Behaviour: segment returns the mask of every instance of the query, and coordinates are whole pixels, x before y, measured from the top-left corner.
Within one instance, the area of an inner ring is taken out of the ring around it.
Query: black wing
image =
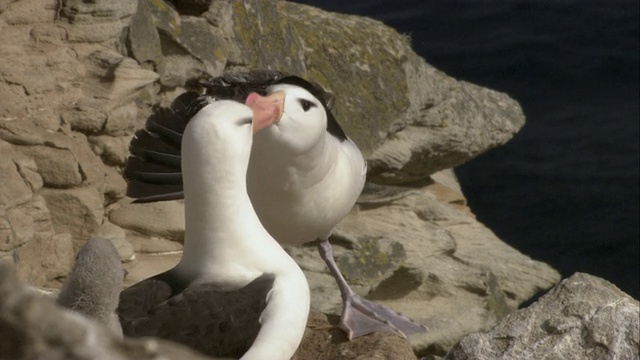
[[[118,310],[124,335],[133,337],[152,336],[174,341],[190,347],[210,356],[239,358],[250,348],[260,329],[259,317],[266,306],[267,294],[273,285],[274,276],[267,273],[240,289],[231,291],[220,290],[215,284],[205,283],[186,287],[181,292],[171,295],[177,284],[170,284],[171,279],[163,279],[161,275],[143,281],[123,291],[120,300],[121,304]]]
[[[127,196],[134,198],[137,203],[182,199],[183,195],[180,149],[182,134],[188,122],[194,114],[212,99],[229,99],[244,103],[249,93],[254,92],[265,95],[271,85],[285,83],[303,87],[319,99],[325,107],[328,117],[327,131],[342,141],[348,138],[337,122],[330,110],[333,100],[332,95],[322,89],[319,85],[296,76],[274,70],[255,70],[248,72],[230,72],[223,75],[200,83],[205,93],[189,92],[181,95],[167,108],[160,107],[155,109],[153,113],[147,120],[144,128],[136,132],[130,144],[130,156],[125,164],[124,176],[127,181]]]

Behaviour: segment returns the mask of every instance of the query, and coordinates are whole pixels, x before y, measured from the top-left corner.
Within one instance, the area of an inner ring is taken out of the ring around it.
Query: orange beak
[[[253,112],[253,130],[254,134],[263,129],[266,128],[279,121],[284,111],[284,102],[285,96],[284,92],[276,92],[264,97],[252,91],[248,96],[245,103]]]

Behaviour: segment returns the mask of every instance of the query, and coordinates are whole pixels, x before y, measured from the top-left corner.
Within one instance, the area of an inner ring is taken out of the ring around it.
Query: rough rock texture
[[[564,280],[532,305],[504,318],[488,332],[471,334],[463,338],[446,356],[447,360],[482,359],[591,359],[595,360],[614,359],[638,359],[640,355],[640,311],[639,302],[620,290],[612,284],[602,279],[582,273],[577,273]]]
[[[140,1],[23,0],[0,2],[0,232],[0,257],[14,264],[21,279],[38,286],[57,286],[70,269],[74,253],[89,237],[98,234],[113,240],[129,273],[128,285],[170,267],[179,259],[184,225],[182,203],[132,205],[124,196],[126,185],[120,174],[132,133],[141,126],[155,104],[169,102],[199,78],[220,75],[223,71],[268,68],[292,72],[319,82],[336,94],[336,116],[368,157],[370,183],[353,212],[343,222],[332,239],[339,264],[358,292],[405,313],[431,327],[431,332],[410,338],[415,353],[442,355],[466,333],[487,329],[535,293],[553,285],[560,278],[556,271],[513,250],[473,218],[453,174],[449,169],[509,140],[525,121],[518,104],[504,94],[452,79],[429,65],[412,51],[408,38],[372,19],[325,12],[308,6],[272,0],[240,1]],[[312,287],[314,309],[336,315],[340,305],[337,288],[312,245],[288,249],[305,270]]]
[[[337,359],[350,360],[382,359],[389,360],[417,360],[408,341],[390,333],[377,333],[367,336],[357,338],[349,342],[344,332],[338,328],[339,317],[334,315],[328,316],[316,311],[312,311],[309,316],[307,327],[303,340],[292,360],[333,360]]]
[[[347,131],[369,158],[369,179],[376,182],[399,183],[420,179],[439,170],[458,165],[491,148],[504,143],[525,123],[520,109],[508,96],[452,79],[429,65],[412,51],[408,39],[374,20],[362,17],[328,13],[315,8],[284,2],[259,1],[245,7],[239,2],[233,2],[235,35],[240,55],[244,62],[260,67],[285,68],[312,78],[336,94],[338,116]]]
[[[123,341],[113,332],[100,324],[55,304],[53,300],[21,284],[16,278],[10,265],[0,261],[0,358],[16,360],[46,359],[55,360],[79,360],[83,359],[104,360],[132,360],[136,359],[175,360],[188,359],[201,360],[206,358],[182,346],[164,341],[150,339],[136,340],[128,339]]]

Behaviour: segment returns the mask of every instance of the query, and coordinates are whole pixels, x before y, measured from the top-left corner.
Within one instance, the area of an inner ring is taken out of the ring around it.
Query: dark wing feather
[[[134,327],[135,320],[146,317],[153,308],[169,299],[172,293],[170,285],[156,276],[142,281],[126,289],[121,292],[117,312],[121,322],[125,335],[135,336]]]
[[[247,72],[229,72],[215,78],[201,82],[201,86],[203,86],[207,94],[222,99],[228,99],[244,103],[249,93],[256,92],[262,95],[266,95],[266,91],[268,87],[276,83],[283,78],[289,76],[289,74],[277,71],[269,70],[256,70]]]
[[[137,131],[130,144],[131,155],[125,164],[124,176],[128,183],[127,196],[134,198],[138,203],[172,200],[183,198],[182,188],[180,146],[184,130],[189,120],[205,105],[214,99],[229,99],[244,103],[249,93],[256,92],[266,96],[267,88],[275,84],[287,83],[305,88],[322,102],[328,116],[327,131],[341,141],[347,140],[347,136],[337,122],[330,109],[333,102],[332,95],[313,82],[282,72],[270,70],[255,70],[247,72],[230,72],[223,75],[200,83],[206,93],[202,95],[193,91],[185,93],[176,98],[169,108],[156,108],[153,114],[146,121],[145,128]]]
[[[184,198],[182,184],[178,185],[163,185],[145,182],[141,182],[136,180],[130,180],[127,185],[127,195],[135,198],[134,203],[144,203],[160,201],[176,200]]]
[[[182,178],[180,170],[165,164],[156,163],[145,160],[137,156],[130,156],[127,161],[127,165],[125,168],[124,177],[130,181],[139,181],[145,183],[168,184],[166,185],[177,184],[182,184]]]
[[[120,299],[128,304],[120,313],[124,334],[128,336],[154,336],[180,343],[211,356],[238,358],[247,351],[255,339],[260,328],[259,318],[266,305],[266,297],[273,284],[274,276],[269,274],[260,277],[241,289],[230,291],[220,290],[215,284],[207,283],[189,286],[180,293],[170,296],[170,285],[158,279],[150,279],[139,284],[145,288],[135,289],[134,301]],[[142,291],[148,292],[148,300],[141,298]],[[139,310],[130,309],[133,304],[141,306]],[[122,295],[128,297],[133,295],[125,295],[129,288]],[[151,284],[142,284],[151,280]]]
[[[130,144],[130,156],[125,164],[124,176],[128,183],[127,190],[127,195],[139,203],[179,199],[183,198],[182,187],[180,149],[183,132],[189,120],[205,105],[213,99],[229,99],[244,102],[249,93],[254,92],[265,94],[268,86],[289,75],[281,72],[268,70],[257,70],[248,72],[230,72],[223,75],[201,83],[205,91],[204,96],[194,91],[185,93],[176,98],[169,108],[156,108],[146,121],[145,128],[137,131]]]
[[[181,144],[182,134],[190,118],[204,103],[206,99],[195,92],[187,92],[177,97],[169,108],[156,108],[151,116],[147,120],[144,128],[137,131],[132,139],[129,147],[131,155],[127,160],[124,170],[124,176],[128,183],[127,190],[127,195],[138,200],[138,202],[145,202],[169,199],[162,196],[168,193],[180,193],[175,198],[181,198],[182,185],[180,148]]]

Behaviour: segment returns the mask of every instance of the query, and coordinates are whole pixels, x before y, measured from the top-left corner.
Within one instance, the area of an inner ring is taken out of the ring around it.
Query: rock
[[[130,234],[126,237],[130,242],[135,252],[139,254],[151,254],[155,256],[166,254],[173,254],[177,253],[181,254],[183,247],[181,243],[161,238],[140,236],[135,234]]]
[[[119,37],[123,29],[129,22],[137,7],[137,2],[124,0],[110,1],[100,1],[90,2],[79,0],[70,0],[61,4],[60,9],[60,15],[69,20],[69,41],[94,43],[107,41]]]
[[[227,64],[241,64],[245,62],[245,58],[243,58],[242,52],[234,29],[236,25],[234,19],[234,2],[216,1],[210,5],[208,10],[204,13],[202,15],[212,27],[212,31],[222,40],[223,44],[224,54],[227,60]]]
[[[107,119],[107,114],[102,108],[104,102],[93,99],[83,98],[77,102],[74,108],[62,114],[62,118],[68,123],[69,123],[72,130],[81,132],[87,134],[95,134],[100,132],[104,129]]]
[[[135,103],[130,103],[123,106],[118,107],[110,111],[105,125],[104,132],[105,133],[112,136],[120,136],[133,133],[135,120],[137,116],[138,109]],[[155,74],[151,77],[155,79]]]
[[[418,180],[436,171],[456,166],[510,139],[524,125],[524,117],[518,104],[506,95],[452,79],[429,65],[412,51],[408,39],[377,21],[362,17],[328,13],[312,7],[292,3],[263,0],[247,5],[235,2],[233,18],[235,35],[245,63],[297,73],[314,80],[337,94],[337,118],[369,159],[369,180],[381,183],[403,183]],[[255,26],[256,21],[263,26]]]
[[[426,81],[427,78],[442,77],[439,84],[434,84],[432,90],[443,92],[441,101],[426,105],[424,97],[417,96],[424,88],[424,82],[415,82],[416,93],[410,95],[413,106],[420,104],[415,112],[392,126],[402,129],[389,135],[385,142],[373,152],[368,163],[371,168],[369,175],[370,181],[382,183],[403,183],[417,180],[436,171],[459,165],[478,155],[507,141],[524,125],[524,116],[519,106],[506,95],[463,82],[454,83],[435,70],[424,64],[416,69],[419,74],[413,74],[412,79]]]
[[[93,237],[99,237],[104,238],[112,242],[117,251],[120,258],[123,262],[128,262],[135,259],[135,252],[131,243],[126,238],[126,234],[124,229],[107,221],[105,221],[98,229]]]
[[[54,304],[52,299],[30,289],[19,282],[10,266],[0,260],[0,326],[3,335],[0,339],[0,358],[17,360],[40,359],[55,359],[78,360],[82,359],[109,360],[122,360],[153,359],[157,360],[184,359],[205,360],[206,358],[182,346],[161,340],[149,339],[134,340],[130,339],[121,340],[112,331],[93,321]]]
[[[62,233],[49,236],[46,234],[35,234],[33,238],[23,246],[15,250],[13,256],[18,276],[33,285],[59,287],[58,280],[66,275],[71,267],[74,256],[71,235]]]
[[[0,251],[10,251],[23,245],[33,239],[35,232],[53,233],[53,229],[51,224],[50,215],[43,198],[37,194],[30,202],[5,210],[0,208]]]
[[[399,360],[416,360],[408,341],[393,334],[387,333],[376,333],[366,336],[357,338],[349,342],[343,331],[338,328],[339,316],[327,316],[321,313],[312,311],[309,316],[307,327],[303,340],[292,360],[305,360],[309,359],[324,360],[388,359]]]
[[[9,3],[3,12],[3,17],[7,19],[7,23],[13,25],[25,25],[50,21],[55,17],[57,6],[57,1],[53,0],[40,1],[38,0],[26,0],[28,1],[14,2]]]
[[[109,215],[109,219],[112,223],[127,229],[149,236],[155,236],[182,242],[184,237],[184,207],[182,202],[161,202],[149,204],[140,204],[121,202],[121,206],[113,210]]]
[[[60,126],[59,109],[64,108],[78,100],[82,91],[78,86],[78,79],[84,75],[84,68],[74,56],[78,55],[66,45],[66,29],[53,23],[57,13],[58,1],[22,1],[13,3],[0,16],[1,31],[0,36],[0,55],[3,59],[2,75],[3,79],[0,83],[0,91],[2,102],[0,109],[0,117],[5,121],[20,119],[22,123],[27,121],[56,132]],[[26,19],[25,23],[7,26],[17,20],[22,18]]]
[[[339,225],[332,239],[337,260],[357,292],[409,315],[432,328],[429,333],[409,339],[418,355],[443,355],[465,334],[486,330],[535,293],[552,285],[560,277],[554,270],[523,255],[498,240],[492,232],[476,221],[450,169],[440,173],[508,140],[523,124],[521,109],[509,96],[452,79],[429,65],[411,50],[409,39],[377,21],[356,16],[333,14],[300,4],[269,0],[244,2],[206,1],[162,1],[25,1],[0,3],[0,58],[2,65],[0,86],[0,258],[16,264],[20,276],[36,285],[56,285],[68,272],[74,251],[97,232],[113,239],[120,248],[121,259],[134,259],[126,263],[129,283],[171,268],[180,258],[184,233],[184,209],[178,201],[145,205],[131,204],[124,197],[126,185],[121,175],[132,130],[140,128],[153,105],[170,100],[199,78],[219,75],[222,71],[267,68],[292,72],[320,83],[336,94],[336,117],[363,150],[369,160],[369,184],[353,212]],[[336,286],[313,244],[288,250],[305,271],[312,288],[314,309],[329,314],[330,325],[342,306]],[[327,345],[325,356],[340,359],[385,356],[405,357],[406,342],[377,335],[352,348],[339,341]],[[313,343],[324,346],[333,330],[321,334]],[[199,16],[187,15],[201,12],[197,5],[209,3],[208,9]],[[101,337],[98,344],[121,344]],[[39,346],[21,339],[18,346]],[[377,350],[391,343],[394,350]]]
[[[502,242],[489,230],[476,221],[462,205],[439,202],[436,195],[446,186],[430,180],[409,187],[369,184],[358,202],[357,207],[338,225],[332,238],[335,258],[343,274],[358,293],[388,306],[409,316],[430,328],[431,332],[413,336],[410,341],[418,354],[436,353],[443,354],[461,337],[470,332],[489,329],[495,322],[517,308],[519,304],[558,281],[560,275],[547,265],[530,259]],[[319,257],[314,245],[288,250],[306,273],[312,292],[312,308],[326,313],[339,314],[342,306],[337,288]]]
[[[124,286],[127,287],[152,276],[168,270],[175,266],[181,258],[182,252],[178,252],[161,254],[152,254],[138,253],[135,260],[127,263],[123,264],[127,274],[124,280]]]
[[[160,74],[164,73],[165,68],[162,50],[160,40],[160,36],[155,26],[155,20],[151,10],[152,4],[148,1],[139,1],[137,10],[133,18],[127,33],[128,39],[128,49],[132,57],[137,60],[140,64],[156,69]]]
[[[154,24],[160,33],[153,31],[147,27],[135,25],[131,28],[129,35],[131,50],[136,59],[141,62],[150,61],[157,65],[160,72],[160,81],[163,86],[170,87],[184,86],[188,80],[209,76],[216,76],[221,74],[224,69],[226,60],[223,40],[212,29],[205,19],[193,17],[181,17],[175,9],[163,1],[153,1],[143,0],[136,17],[143,24],[148,26]]]
[[[504,318],[488,332],[471,334],[463,338],[446,356],[446,360],[479,359],[620,359],[635,359],[639,358],[640,319],[638,315],[640,311],[639,302],[623,292],[607,281],[587,274],[577,273],[563,281],[530,306]]]
[[[78,175],[68,175],[65,171],[77,171],[82,178],[82,185],[91,185],[102,191],[104,184],[104,165],[92,152],[87,139],[83,134],[74,133],[67,136],[59,132],[51,132],[32,125],[27,122],[0,122],[0,138],[14,145],[21,145],[15,149],[32,155],[37,158],[43,157],[43,164],[49,161],[46,149],[29,149],[36,146],[52,148],[51,152],[64,153],[65,160],[56,160],[59,166],[55,164],[46,164],[42,169],[38,169],[42,176],[47,176],[52,186],[58,183],[67,184]],[[74,169],[73,161],[77,164]]]
[[[159,77],[159,75],[153,71],[147,70],[140,67],[133,59],[125,58],[116,68],[114,72],[114,79],[109,90],[108,97],[113,100],[118,100],[115,102],[122,102],[126,100],[133,100],[143,88],[155,82]]]
[[[83,180],[83,175],[80,167],[73,153],[68,149],[59,149],[47,146],[26,146],[21,148],[21,151],[34,159],[37,166],[38,172],[41,176],[46,187],[59,188],[69,188],[77,186],[81,184]]]
[[[37,191],[42,185],[42,178],[36,172],[36,166],[34,161],[21,155],[15,151],[11,145],[0,139],[0,185],[0,209],[7,209],[24,203],[28,201],[32,198],[33,192]],[[0,242],[4,241],[0,239]]]
[[[129,142],[131,141],[131,136],[125,136],[115,137],[107,135],[103,135],[99,136],[92,136],[87,139],[91,145],[93,152],[100,157],[105,164],[113,166],[123,167],[129,154],[128,149]]]
[[[110,167],[105,167],[105,178],[104,190],[105,204],[112,204],[125,197],[126,191],[126,182],[123,178],[121,174],[116,168]]]
[[[57,280],[67,274],[73,255],[70,234],[56,233],[53,228],[50,214],[43,197],[37,194],[29,202],[6,210],[0,209],[0,258],[5,258],[15,265],[21,278],[35,285],[44,286],[54,286],[58,284]]]
[[[71,234],[73,238],[74,249],[79,249],[95,232],[103,222],[104,216],[104,206],[103,195],[94,188],[90,187],[84,187],[65,190],[53,189],[43,189],[42,194],[46,200],[47,206],[51,212],[51,216],[54,227],[58,232],[67,232]]]

